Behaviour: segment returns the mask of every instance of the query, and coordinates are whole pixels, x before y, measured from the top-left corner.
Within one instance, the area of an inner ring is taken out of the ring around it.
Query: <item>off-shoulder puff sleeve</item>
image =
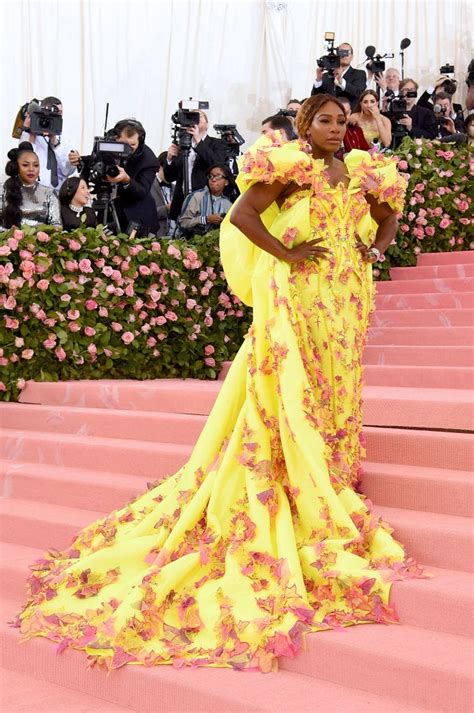
[[[303,149],[303,145],[300,141],[285,142],[281,140],[279,130],[262,136],[244,153],[240,162],[239,171],[237,182],[242,193],[255,183],[259,182],[269,184],[278,181],[285,184],[293,182],[301,186],[311,184],[312,158]]]
[[[363,191],[373,196],[381,203],[387,202],[394,211],[399,212],[403,210],[407,185],[407,179],[398,172],[396,159],[376,152],[367,152],[354,149],[344,158],[349,174],[352,188],[358,187]]]

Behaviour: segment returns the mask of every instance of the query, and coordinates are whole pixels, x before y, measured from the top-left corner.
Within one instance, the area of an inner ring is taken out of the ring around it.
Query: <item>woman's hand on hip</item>
[[[318,246],[318,244],[326,238],[320,238],[301,243],[297,246],[288,249],[284,259],[291,264],[300,262],[306,260],[317,262],[321,259],[326,259],[330,256],[331,252],[328,248]]]

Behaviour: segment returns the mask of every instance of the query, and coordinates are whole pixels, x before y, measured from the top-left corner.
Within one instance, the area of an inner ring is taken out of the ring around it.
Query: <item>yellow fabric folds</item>
[[[303,152],[299,143],[279,147],[262,140],[244,158],[240,182],[292,180],[300,187],[280,209],[272,205],[264,218],[274,236],[290,245],[313,236],[323,238],[332,255],[319,263],[304,262],[293,267],[256,248],[226,220],[222,229],[223,262],[233,290],[254,308],[254,322],[232,366],[188,464],[122,509],[82,530],[67,551],[47,553],[36,565],[29,581],[29,599],[18,620],[24,637],[45,636],[57,642],[59,651],[69,646],[85,650],[92,661],[114,669],[128,663],[151,665],[171,663],[176,666],[223,666],[270,671],[279,655],[295,656],[305,632],[368,622],[388,622],[397,619],[388,602],[390,582],[410,572],[403,548],[371,514],[370,505],[356,491],[364,449],[361,425],[361,358],[372,299],[371,273],[354,246],[359,237],[370,240],[373,230],[364,193],[368,190],[387,199],[401,196],[401,180],[383,160],[355,154],[347,163],[352,176],[350,186],[330,187],[323,166]]]

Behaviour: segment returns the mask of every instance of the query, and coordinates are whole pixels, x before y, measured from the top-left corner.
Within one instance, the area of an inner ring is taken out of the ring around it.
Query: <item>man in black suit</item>
[[[225,142],[220,139],[209,137],[207,133],[208,125],[208,120],[205,112],[201,110],[199,124],[187,129],[188,133],[192,135],[192,144],[188,159],[188,164],[190,179],[190,190],[194,191],[203,188],[207,185],[207,174],[210,167],[216,163],[225,164],[227,155],[227,147]],[[185,196],[183,186],[184,171],[183,158],[179,146],[172,144],[168,150],[166,163],[164,167],[164,177],[169,184],[176,181],[176,185],[169,213],[170,219],[174,220],[178,219]]]
[[[311,91],[311,95],[322,93],[332,94],[338,97],[344,96],[348,98],[353,109],[357,101],[366,88],[367,79],[365,71],[352,68],[351,63],[353,56],[353,49],[349,43],[343,43],[337,48],[338,54],[340,50],[348,53],[340,57],[340,67],[334,70],[334,85],[327,72],[318,67],[316,71],[316,80]]]
[[[437,126],[433,110],[420,106],[416,104],[416,93],[418,90],[418,85],[413,79],[405,78],[400,82],[399,89],[399,97],[406,100],[407,112],[398,122],[405,127],[408,135],[413,138],[423,138],[434,139],[437,135]],[[415,96],[411,97],[407,96],[407,93],[415,93]]]

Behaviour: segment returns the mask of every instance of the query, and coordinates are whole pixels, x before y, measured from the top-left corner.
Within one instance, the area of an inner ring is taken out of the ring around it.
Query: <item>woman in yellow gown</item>
[[[344,164],[333,158],[345,131],[344,108],[333,98],[319,95],[306,101],[297,118],[301,141],[284,144],[276,137],[262,137],[244,156],[239,180],[243,194],[222,226],[221,257],[232,289],[254,309],[254,322],[236,358],[188,463],[176,474],[162,480],[135,501],[81,531],[68,550],[49,552],[33,566],[28,600],[16,623],[25,638],[44,636],[58,643],[58,651],[71,647],[85,650],[90,661],[114,669],[126,664],[232,667],[270,671],[280,655],[295,656],[305,632],[359,623],[392,621],[397,618],[388,603],[390,582],[408,575],[410,568],[403,549],[371,514],[369,503],[355,491],[363,448],[361,413],[361,358],[372,300],[371,245],[383,251],[396,234],[396,212],[402,207],[405,185],[392,160],[353,150]]]

